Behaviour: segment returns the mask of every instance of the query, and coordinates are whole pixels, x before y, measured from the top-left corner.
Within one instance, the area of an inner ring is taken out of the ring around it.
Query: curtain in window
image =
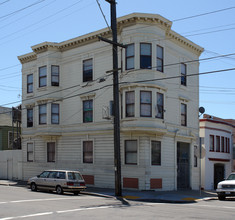
[[[53,142],[49,142],[51,143],[47,143],[47,161],[50,162],[55,162],[55,143]]]
[[[93,163],[93,142],[91,141],[84,141],[83,144],[83,163]]]
[[[33,143],[28,143],[27,146],[27,161],[33,161]]]
[[[157,115],[156,113],[156,118],[160,118],[163,119],[164,115],[164,109],[163,102],[164,102],[163,98],[163,94],[159,93],[157,93],[157,102],[156,111]]]
[[[126,92],[126,117],[134,117],[135,113],[135,95],[134,91],[130,91],[132,92]]]
[[[39,107],[39,123],[42,124],[46,124],[47,120],[47,105],[45,104],[41,105]]]

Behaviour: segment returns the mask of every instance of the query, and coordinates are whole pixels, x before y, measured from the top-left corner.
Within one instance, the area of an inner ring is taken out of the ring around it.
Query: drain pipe
[[[175,145],[174,150],[174,168],[175,166],[174,173],[174,189],[177,190],[177,175],[176,177],[177,171],[177,167],[178,169],[177,164],[177,148],[176,137],[178,131],[179,131],[178,127],[175,131],[174,140]]]

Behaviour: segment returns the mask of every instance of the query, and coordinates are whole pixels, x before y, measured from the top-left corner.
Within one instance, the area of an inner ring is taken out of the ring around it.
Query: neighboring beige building
[[[225,121],[224,120],[210,115],[204,114],[202,119],[200,119],[200,135],[202,142],[202,151],[201,168],[201,172],[202,188],[208,190],[212,190],[217,188],[217,184],[225,178],[231,173],[233,164],[233,148],[232,142],[233,130],[234,126],[232,124]]]
[[[172,22],[156,14],[148,14],[134,13],[118,19],[118,42],[128,45],[126,50],[119,48],[120,85],[121,141],[122,187],[143,190],[175,190],[179,188],[199,189],[199,168],[194,156],[194,149],[198,147],[199,126],[198,119],[199,95],[199,75],[185,77],[199,72],[199,65],[198,58],[204,49],[171,30]],[[114,160],[113,137],[113,122],[109,112],[110,102],[113,98],[112,91],[112,74],[106,71],[112,70],[112,46],[99,40],[99,36],[111,39],[111,31],[106,28],[95,32],[59,43],[45,42],[31,47],[34,52],[18,57],[22,64],[22,124],[23,176],[24,180],[49,168],[77,169],[81,171],[88,185],[114,188]]]

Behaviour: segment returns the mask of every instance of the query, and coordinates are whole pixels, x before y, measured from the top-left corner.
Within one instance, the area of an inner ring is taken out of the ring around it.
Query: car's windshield
[[[68,172],[68,179],[71,180],[82,180],[82,178],[80,174],[76,172]]]
[[[229,180],[235,180],[235,174],[230,174],[228,178],[226,179]]]

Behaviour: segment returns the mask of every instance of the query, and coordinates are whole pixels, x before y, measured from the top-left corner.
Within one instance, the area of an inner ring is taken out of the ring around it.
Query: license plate
[[[230,194],[230,192],[225,192],[226,195]]]

